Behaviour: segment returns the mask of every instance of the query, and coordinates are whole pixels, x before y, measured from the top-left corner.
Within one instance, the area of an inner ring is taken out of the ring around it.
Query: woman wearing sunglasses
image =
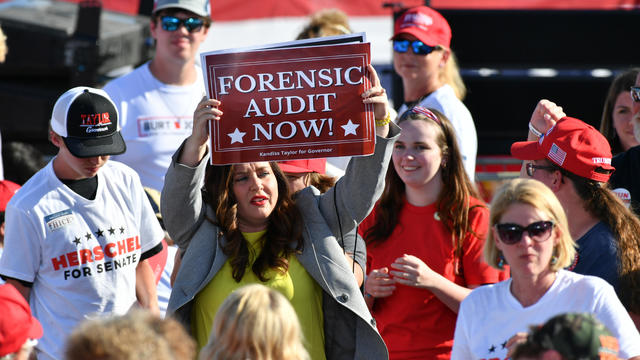
[[[448,118],[454,127],[465,170],[471,181],[475,181],[475,166],[477,150],[477,136],[472,116],[462,101],[466,93],[466,89],[459,72],[455,57],[450,47],[451,37],[451,30],[447,21],[441,14],[426,6],[418,6],[405,11],[395,22],[393,39],[393,62],[396,73],[402,78],[404,102],[398,111],[399,115],[417,105],[438,110]]]
[[[506,359],[516,344],[526,340],[527,329],[531,326],[543,323],[555,315],[567,312],[585,312],[593,314],[612,331],[620,343],[620,356],[625,359],[640,359],[640,335],[611,285],[597,277],[580,275],[563,269],[573,262],[575,251],[575,244],[570,235],[566,216],[561,204],[551,190],[544,183],[531,179],[514,179],[504,184],[494,196],[490,209],[490,233],[485,245],[484,252],[487,263],[498,269],[508,264],[511,271],[511,279],[492,285],[484,286],[474,290],[461,304],[456,326],[452,359]]]
[[[508,274],[491,268],[482,259],[483,243],[488,230],[488,209],[479,199],[464,170],[453,129],[447,118],[436,110],[416,107],[402,114],[398,123],[402,131],[392,154],[392,164],[387,171],[386,186],[379,203],[371,214],[360,226],[367,243],[367,268],[372,269],[365,283],[366,298],[389,350],[391,359],[446,359],[450,357],[457,312],[460,302],[474,287],[503,280]]]

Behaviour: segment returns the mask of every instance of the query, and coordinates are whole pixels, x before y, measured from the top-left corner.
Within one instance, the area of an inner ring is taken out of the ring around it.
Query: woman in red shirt
[[[360,227],[367,243],[368,262],[367,269],[371,269],[365,282],[365,295],[380,332],[389,350],[391,359],[449,359],[452,347],[457,313],[460,303],[473,288],[483,284],[497,282],[507,277],[507,273],[496,271],[483,261],[483,244],[488,231],[489,211],[477,194],[465,171],[453,127],[447,118],[436,110],[415,107],[402,115],[398,122],[403,131],[394,147],[392,163],[387,172],[385,189],[377,206]]]

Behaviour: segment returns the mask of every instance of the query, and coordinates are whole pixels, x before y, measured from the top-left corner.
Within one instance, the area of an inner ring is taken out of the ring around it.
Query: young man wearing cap
[[[435,109],[443,113],[450,121],[454,127],[465,169],[471,181],[475,180],[475,167],[477,151],[477,134],[471,114],[462,101],[466,92],[454,55],[450,47],[452,34],[448,22],[440,13],[426,6],[419,6],[408,9],[395,21],[393,39],[393,62],[396,73],[402,78],[404,102],[398,111],[398,116],[402,115],[405,111],[416,106]]]
[[[155,189],[162,189],[165,173],[170,163],[171,156],[186,137],[191,134],[193,111],[205,93],[201,70],[196,67],[195,60],[199,46],[206,38],[210,25],[209,0],[158,0],[151,16],[150,29],[156,44],[156,50],[153,59],[127,74],[108,83],[104,88],[116,104],[122,120],[122,134],[128,148],[124,154],[114,157],[115,160],[125,163],[138,172],[143,185]]]
[[[117,109],[103,90],[84,87],[77,87],[67,91],[55,103],[51,119],[50,141],[59,149],[53,160],[24,184],[9,202],[6,212],[5,250],[0,261],[0,274],[29,300],[34,314],[44,326],[44,335],[36,347],[39,359],[60,359],[65,339],[78,322],[89,316],[126,313],[136,302],[157,312],[157,301],[153,273],[146,259],[162,249],[161,240],[164,234],[147,199],[137,174],[125,165],[109,160],[109,155],[122,153],[126,147],[120,134]]]
[[[615,287],[622,302],[630,313],[640,314],[640,285],[635,278],[640,270],[640,221],[626,207],[609,188],[607,182],[615,169],[611,166],[611,151],[607,139],[591,126],[575,118],[566,117],[561,107],[547,100],[542,100],[538,104],[530,120],[528,141],[514,143],[511,148],[511,155],[524,161],[521,177],[531,177],[544,183],[554,192],[567,214],[571,235],[578,245],[576,257],[569,269],[577,273],[601,277]]]
[[[32,314],[29,305],[13,285],[9,284],[0,285],[0,328],[0,359],[21,360],[27,360],[34,347],[38,339],[42,338],[43,330],[41,324]]]

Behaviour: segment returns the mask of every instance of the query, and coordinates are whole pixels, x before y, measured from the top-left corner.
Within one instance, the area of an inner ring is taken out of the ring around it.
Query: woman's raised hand
[[[221,105],[221,102],[215,99],[209,99],[205,96],[197,106],[194,112],[192,133],[187,139],[179,159],[179,163],[189,166],[196,166],[202,159],[206,153],[207,147],[207,143],[209,138],[208,129],[209,120],[220,120],[223,113],[218,107]]]
[[[566,116],[562,108],[555,103],[545,99],[541,99],[538,103],[531,117],[530,121],[534,128],[544,134],[549,129],[554,125],[557,121]]]
[[[374,116],[377,121],[384,120],[389,113],[389,104],[386,91],[382,86],[376,71],[370,63],[367,67],[367,73],[372,86],[371,88],[362,93],[363,103],[368,104],[373,104],[374,110]],[[384,124],[383,126],[376,126],[376,132],[378,136],[386,137],[388,130],[388,125]]]

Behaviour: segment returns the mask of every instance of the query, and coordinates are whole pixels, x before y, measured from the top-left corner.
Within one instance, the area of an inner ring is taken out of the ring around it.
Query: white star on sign
[[[349,119],[348,123],[345,125],[340,126],[345,130],[344,136],[351,134],[356,135],[356,129],[360,126],[359,124],[355,124]]]
[[[236,143],[236,142],[243,143],[243,136],[247,133],[239,131],[239,130],[237,127],[234,132],[226,134],[231,138],[231,144]]]

